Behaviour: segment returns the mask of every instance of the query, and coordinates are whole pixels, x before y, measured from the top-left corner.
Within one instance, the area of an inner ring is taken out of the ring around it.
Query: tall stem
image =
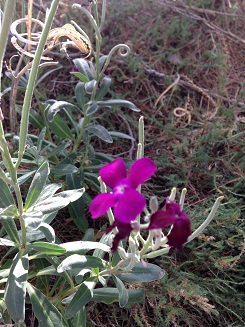
[[[0,74],[2,71],[2,67],[5,51],[9,33],[10,26],[12,21],[12,16],[15,9],[16,0],[6,0],[6,1],[3,13],[3,20],[1,25],[1,20],[0,22],[1,31],[0,46]],[[0,91],[1,89],[1,83],[0,85]]]
[[[15,166],[16,170],[20,164],[24,154],[28,129],[29,120],[29,116],[32,98],[35,86],[40,60],[42,55],[49,31],[51,27],[54,16],[60,0],[53,0],[49,11],[46,20],[45,25],[40,38],[35,55],[28,82],[26,91],[23,105],[21,122],[20,127],[20,137],[19,144],[18,159]]]
[[[0,76],[1,76],[3,63],[4,56],[7,42],[11,23],[12,21],[12,16],[15,8],[16,0],[6,0],[4,9],[3,14],[3,20],[1,23],[1,14],[0,17],[0,29],[1,33],[0,44]],[[2,122],[3,118],[4,119],[1,108],[1,99],[2,95],[1,90],[1,77],[0,78],[0,136],[4,138],[4,132]]]

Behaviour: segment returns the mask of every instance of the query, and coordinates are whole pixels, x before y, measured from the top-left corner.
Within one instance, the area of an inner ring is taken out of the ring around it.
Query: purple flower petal
[[[135,190],[132,189],[127,191],[121,195],[117,203],[114,208],[115,219],[120,222],[123,223],[128,223],[133,220],[141,213],[146,205],[146,201],[144,197],[140,193]]]
[[[117,159],[101,168],[100,173],[101,178],[105,184],[113,189],[120,181],[121,180],[127,177],[127,173],[126,166],[124,162],[121,158],[117,158]]]
[[[189,218],[188,219],[184,218],[179,218],[178,220],[177,218],[170,233],[167,237],[168,239],[168,245],[175,248],[180,249],[181,249],[184,243],[186,243],[186,242],[188,238],[191,233],[191,226]]]
[[[130,235],[130,234],[133,229],[130,223],[125,223],[127,224],[117,221],[116,221],[106,230],[106,234],[107,234],[115,227],[117,227],[118,231],[118,232],[114,237],[111,251],[112,251],[113,254],[117,249],[119,242]]]
[[[191,225],[189,217],[182,211],[181,212],[180,206],[176,203],[166,203],[165,210],[160,210],[153,214],[150,219],[150,223],[148,228],[149,230],[154,229],[162,229],[171,225],[173,226],[168,236],[167,235],[168,241],[168,245],[175,248],[181,249],[183,245],[187,240],[189,235],[191,234]]]
[[[154,229],[162,229],[167,227],[171,225],[175,222],[176,219],[174,215],[170,214],[170,213],[163,210],[160,210],[151,215],[150,222],[150,223],[147,229],[149,230]]]
[[[94,219],[98,218],[106,213],[109,209],[115,205],[116,199],[115,195],[110,193],[103,193],[98,195],[92,200],[92,201],[89,208],[92,218]]]
[[[151,159],[147,158],[142,158],[135,161],[132,166],[129,173],[129,179],[133,188],[135,188],[146,181],[148,179],[154,174],[157,168],[155,164]]]

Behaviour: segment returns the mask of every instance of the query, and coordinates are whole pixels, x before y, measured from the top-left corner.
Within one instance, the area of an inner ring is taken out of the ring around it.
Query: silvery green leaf
[[[97,84],[97,81],[96,80],[92,80],[88,82],[86,82],[84,87],[87,94],[92,94]]]
[[[109,131],[109,134],[112,136],[125,139],[129,139],[133,141],[135,141],[135,139],[131,136],[124,133],[112,131]]]
[[[91,70],[87,61],[88,60],[86,60],[82,58],[77,58],[73,60],[74,63],[76,68],[80,71],[79,72],[86,76],[89,79],[87,80],[92,80],[93,78],[93,74],[92,76]]]
[[[54,196],[37,203],[34,207],[30,208],[29,211],[31,210],[40,211],[44,213],[45,214],[54,212],[60,209],[65,207],[71,202],[75,201],[80,198],[83,194],[85,190],[84,188],[80,188],[82,189],[70,190],[61,192],[55,195]]]
[[[4,238],[0,238],[0,245],[9,246],[13,247],[16,246],[16,243],[10,240]]]
[[[71,74],[76,76],[76,77],[80,79],[81,82],[85,82],[85,83],[89,81],[90,80],[86,77],[88,76],[86,76],[80,72],[71,72]]]
[[[116,99],[110,99],[112,100],[97,101],[97,105],[100,107],[114,107],[112,106],[124,107],[128,108],[136,112],[137,112],[141,111],[131,102],[126,100]]]
[[[57,268],[57,272],[62,273],[60,272],[69,271],[72,275],[74,270],[77,274],[77,269],[83,270],[81,269],[86,268],[104,268],[105,266],[105,262],[101,259],[92,256],[84,255],[73,254],[62,261],[60,265]]]
[[[103,126],[99,125],[93,125],[89,126],[85,129],[90,133],[91,133],[95,135],[104,141],[108,143],[113,143],[113,139],[111,137],[109,133]]]
[[[38,197],[39,202],[43,201],[48,198],[52,197],[56,192],[58,190],[62,187],[62,184],[47,184],[49,185],[45,185],[41,193],[40,194],[39,199]]]
[[[60,255],[65,253],[66,251],[64,248],[57,244],[50,243],[46,242],[36,242],[27,245],[27,248],[32,249],[36,251],[40,252],[47,255]]]
[[[23,323],[25,318],[25,304],[26,288],[28,273],[29,265],[28,254],[23,250],[18,252],[13,260],[10,270],[6,286],[4,298],[7,308],[9,315],[13,319],[15,323]]]
[[[16,206],[17,205],[12,204],[5,208],[0,208],[0,219],[5,216],[6,217],[17,217],[18,215],[18,210]]]
[[[85,253],[90,250],[96,249],[100,249],[102,251],[106,252],[110,252],[110,247],[107,245],[100,242],[82,241],[74,241],[72,242],[62,243],[59,245],[63,247],[66,249],[67,253],[74,253],[79,254],[79,252],[81,252]]]
[[[82,197],[73,202],[68,205],[68,209],[73,221],[76,225],[82,232],[86,232],[88,228],[88,221],[84,211],[85,209],[84,196],[87,194],[85,193],[86,194]],[[67,189],[78,189],[83,183],[83,178],[77,174],[73,173],[74,174],[68,174],[66,175],[66,179]]]
[[[74,137],[70,128],[62,117],[58,114],[56,114],[51,122],[49,122],[49,126],[50,128],[56,136],[62,139],[67,139],[74,140]]]
[[[106,76],[104,77],[103,77],[100,83],[99,88],[96,94],[96,100],[102,100],[108,92],[110,88],[111,84],[111,80],[112,81],[110,77]]]
[[[99,108],[99,106],[98,106],[96,101],[92,101],[91,103],[91,101],[87,104],[86,115],[88,116],[94,114]]]
[[[113,279],[117,287],[119,294],[119,306],[122,308],[126,306],[128,302],[129,296],[128,291],[123,283],[119,278],[114,275],[113,276],[112,275]]]
[[[123,272],[117,275],[117,277],[124,281],[131,283],[146,282],[150,282],[154,281],[159,280],[163,277],[165,273],[163,269],[156,265],[144,262],[139,262],[141,263],[136,263],[134,267],[131,271],[127,272]]]
[[[77,83],[77,84],[75,88],[75,94],[76,100],[78,104],[81,107],[79,108],[83,108],[85,104],[85,96],[86,96],[84,87],[85,83],[81,82]]]
[[[74,315],[93,298],[93,291],[96,284],[96,278],[91,277],[90,279],[83,282],[75,294],[68,306],[65,314],[67,318],[71,318]]]
[[[57,165],[51,169],[51,173],[62,176],[69,174],[77,173],[78,169],[75,165],[69,164],[59,164]]]
[[[80,271],[79,272],[75,277],[76,283],[80,284],[81,283],[84,281],[84,276],[89,273],[89,274],[91,273],[91,269],[86,268],[88,269],[83,269]]]
[[[103,67],[105,62],[108,57],[108,55],[104,55],[99,58],[100,69],[101,71]]]
[[[11,218],[6,220],[1,221],[2,225],[3,225],[4,229],[11,241],[12,241],[17,244],[20,244],[20,239],[16,225],[13,217],[9,217]]]
[[[52,243],[56,242],[55,241],[55,234],[54,230],[49,224],[42,222],[38,228],[45,236],[48,241]]]
[[[103,288],[96,288],[93,293],[93,298],[92,300],[98,303],[102,302],[103,303],[107,304],[111,304],[115,302],[119,302],[119,293],[117,288],[105,287]],[[144,301],[144,289],[142,288],[138,288],[136,289],[129,289],[128,292],[129,297],[128,300],[128,304],[136,303],[140,303]]]
[[[13,197],[7,184],[1,179],[0,180],[0,188],[1,192],[0,201],[0,206],[1,208],[5,208],[9,206],[10,205],[15,204],[15,201]]]
[[[0,270],[0,279],[5,278],[9,276],[10,268],[8,269],[4,269]]]
[[[51,122],[54,120],[54,116],[61,110],[65,108],[79,109],[76,106],[68,102],[64,101],[56,101],[49,107],[48,111],[47,116],[48,121]]]
[[[49,168],[48,162],[44,162],[39,168],[36,172],[34,176],[27,195],[25,203],[25,210],[26,210],[35,204],[39,197],[45,185],[50,171]]]
[[[30,297],[31,302],[34,313],[39,323],[39,326],[52,327],[67,327],[67,326],[63,320],[62,316],[58,309],[51,303],[43,293],[33,286],[31,284],[27,283],[27,290]]]
[[[43,213],[39,211],[34,212],[28,213],[23,214],[23,220],[24,218],[26,228],[28,228],[32,230],[37,230],[40,225],[41,225],[42,221]]]

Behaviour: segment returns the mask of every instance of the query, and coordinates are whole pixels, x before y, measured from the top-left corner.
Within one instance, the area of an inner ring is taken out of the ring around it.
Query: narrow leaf
[[[131,102],[126,100],[116,99],[110,99],[112,100],[97,101],[97,105],[100,107],[110,107],[114,106],[125,107],[130,109],[136,112],[137,112],[141,111]]]
[[[8,279],[6,286],[5,293],[5,297],[4,297],[8,312],[11,317],[15,323],[23,323],[25,318],[25,306],[26,286],[27,282],[28,272],[29,265],[28,256],[24,251],[19,251],[16,255],[11,266]]]
[[[40,151],[41,151],[43,141],[44,141],[46,133],[46,127],[44,127],[41,131],[38,137],[37,142],[37,150]]]
[[[0,207],[3,208],[8,207],[10,205],[15,204],[14,198],[13,197],[7,184],[1,179],[0,180],[0,188],[1,192],[0,203]]]
[[[60,244],[61,247],[65,248],[68,253],[74,253],[78,254],[81,253],[85,253],[88,251],[95,249],[99,249],[105,252],[110,252],[110,248],[109,246],[99,242],[83,241],[75,241],[73,242],[69,242]]]
[[[18,232],[14,219],[13,218],[10,220],[3,221],[1,222],[8,236],[14,243],[19,244],[20,244],[20,240]]]
[[[35,315],[38,320],[39,324],[40,327],[42,326],[49,327],[67,327],[67,326],[64,322],[61,314],[55,306],[51,303],[48,300],[43,293],[33,286],[31,284],[27,283],[27,290],[29,294],[33,309]]]
[[[70,271],[72,273],[73,271],[77,272],[77,269],[90,268],[102,268],[106,267],[104,261],[98,258],[90,256],[83,255],[73,254],[62,261],[60,265],[56,268],[59,273],[66,271]]]
[[[93,290],[96,284],[96,278],[92,278],[89,280],[84,281],[75,294],[72,300],[68,306],[66,310],[66,318],[70,318],[74,315],[84,306],[92,299],[93,295]]]
[[[79,72],[72,72],[70,73],[76,76],[76,77],[80,79],[81,82],[85,82],[85,83],[89,81],[88,77],[83,74]]]
[[[85,205],[84,202],[84,197],[80,197],[80,198],[73,202],[72,202],[68,205],[68,209],[73,221],[82,232],[86,232],[86,231],[88,227],[88,221],[85,215],[84,210]],[[78,189],[80,188],[82,183],[81,178],[76,174],[68,174],[66,177],[67,188],[70,190],[74,189]]]
[[[85,90],[87,94],[91,94],[93,93],[95,88],[97,84],[97,81],[93,79],[94,80],[88,81],[90,82],[85,83]]]
[[[128,302],[129,296],[128,291],[123,283],[119,278],[114,275],[113,274],[113,279],[117,287],[119,294],[119,306],[122,308],[126,306]]]
[[[98,100],[102,100],[108,92],[110,88],[111,84],[111,80],[112,81],[110,77],[106,76],[104,77],[103,77],[100,84],[99,89],[96,95],[96,98],[97,102]]]
[[[48,241],[49,242],[54,243],[55,241],[55,234],[54,230],[49,224],[42,222],[38,229],[39,230],[43,233]]]
[[[91,101],[86,105],[88,105],[86,111],[86,115],[88,116],[94,114],[99,108],[99,106],[98,106],[96,101]]]
[[[145,263],[136,263],[133,269],[129,272],[124,272],[117,275],[121,280],[132,283],[145,282],[150,282],[154,281],[159,280],[163,277],[165,273],[163,269],[156,265],[143,262]]]
[[[89,79],[87,80],[92,80],[93,78],[93,74],[92,76],[91,70],[87,61],[87,60],[81,58],[77,58],[73,60],[74,63],[76,68],[80,71],[79,72],[86,76]]]
[[[62,184],[49,184],[45,186],[42,191],[39,197],[39,202],[43,201],[48,198],[52,197],[56,192],[56,191],[62,187]]]
[[[66,140],[62,142],[62,143],[57,146],[53,146],[53,143],[52,146],[50,144],[43,148],[40,154],[41,155],[46,157],[44,158],[49,158],[55,155],[56,154],[62,155],[64,150],[70,146],[71,144],[71,140]]]
[[[75,88],[75,94],[76,100],[80,108],[83,108],[85,103],[85,95],[84,84],[83,82],[79,82],[79,84],[78,82]]]
[[[120,138],[127,139],[134,141],[135,141],[135,139],[129,135],[128,135],[124,133],[112,131],[109,131],[109,134],[112,136]]]
[[[74,138],[72,134],[70,129],[63,119],[61,118],[59,114],[56,114],[52,122],[49,122],[49,125],[53,132],[56,136],[62,139],[66,139],[67,138],[71,140],[74,140]]]
[[[48,121],[51,122],[54,120],[54,116],[61,110],[64,108],[72,108],[79,109],[74,105],[65,101],[56,101],[49,107],[48,111],[47,116]]]
[[[62,208],[66,207],[69,203],[75,201],[82,196],[85,190],[84,188],[80,188],[82,189],[70,190],[61,192],[57,194],[52,197],[41,202],[38,202],[35,207],[30,208],[33,210],[40,211],[46,214],[54,212],[61,209]]]
[[[1,217],[5,216],[6,217],[8,216],[13,217],[17,217],[18,215],[18,211],[16,205],[14,205],[12,204],[5,208],[0,208],[0,215]]]
[[[87,316],[85,306],[84,306],[81,308],[80,309],[72,320],[72,326],[77,326],[86,327],[86,318]]]
[[[91,133],[95,135],[104,141],[108,143],[113,143],[113,140],[108,131],[103,126],[99,125],[91,125],[93,126],[89,126],[85,129],[90,133]]]
[[[54,174],[62,176],[69,174],[77,173],[78,169],[75,165],[69,164],[59,164],[57,165],[53,168],[51,169],[51,173]]]
[[[67,250],[59,245],[46,242],[34,242],[36,243],[32,243],[27,246],[29,248],[47,255],[60,255],[65,253],[66,251]]]
[[[0,238],[0,245],[9,246],[14,247],[12,246],[16,246],[16,243],[10,240],[4,238]]]
[[[40,195],[47,180],[49,173],[49,167],[48,162],[44,162],[39,168],[35,174],[33,178],[33,180],[28,191],[28,192],[25,204],[25,210],[26,210],[35,204],[35,203]]]
[[[93,293],[93,298],[92,300],[96,302],[101,302],[107,304],[111,304],[119,301],[119,293],[117,288],[111,288],[105,287],[107,288],[96,288]],[[129,289],[128,292],[129,297],[128,300],[128,304],[136,303],[140,303],[144,301],[144,290],[143,288],[139,288],[137,289]]]

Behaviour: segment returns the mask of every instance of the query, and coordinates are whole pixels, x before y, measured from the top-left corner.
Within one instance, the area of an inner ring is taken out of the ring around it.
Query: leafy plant
[[[189,217],[183,210],[186,188],[182,191],[179,202],[176,201],[176,189],[173,188],[170,195],[160,207],[156,198],[152,197],[149,202],[149,211],[146,207],[146,200],[141,191],[141,185],[154,174],[156,167],[152,160],[144,157],[144,131],[143,116],[139,121],[139,138],[137,159],[132,165],[128,174],[125,164],[121,158],[111,162],[111,158],[96,153],[91,144],[91,137],[96,136],[106,142],[112,142],[112,136],[127,138],[132,137],[112,131],[108,131],[98,123],[96,114],[103,108],[125,107],[138,112],[134,104],[126,100],[106,99],[112,80],[104,74],[116,50],[127,56],[129,50],[128,46],[121,44],[114,47],[107,56],[100,57],[100,50],[102,39],[100,31],[105,19],[106,0],[102,1],[101,16],[99,16],[98,1],[93,1],[90,7],[95,15],[82,6],[73,5],[86,15],[95,31],[96,47],[94,54],[95,62],[88,62],[84,59],[75,59],[74,63],[78,71],[73,74],[80,79],[75,89],[76,104],[64,101],[47,100],[44,105],[40,105],[40,114],[31,109],[31,101],[35,91],[40,61],[44,53],[50,29],[59,1],[53,0],[48,11],[33,60],[30,64],[30,74],[26,74],[26,89],[23,105],[18,108],[21,113],[19,136],[15,137],[17,151],[12,153],[4,133],[2,121],[4,117],[0,114],[0,149],[2,157],[0,173],[0,185],[1,189],[0,204],[1,223],[0,240],[4,254],[1,259],[0,282],[2,286],[0,307],[1,311],[0,321],[6,324],[14,322],[18,326],[26,326],[26,305],[31,304],[33,312],[40,326],[86,326],[86,306],[92,301],[108,304],[118,302],[121,308],[144,299],[144,288],[126,288],[125,283],[142,283],[160,280],[164,275],[164,270],[156,264],[148,263],[147,259],[155,258],[167,253],[174,248],[180,248],[202,233],[213,218],[219,206],[222,196],[216,200],[206,220],[195,231],[191,230]],[[94,230],[89,228],[84,212],[85,184],[97,186],[93,179],[97,178],[98,169],[105,162],[109,162],[100,171],[100,194],[95,197],[90,205],[90,211],[94,220],[107,212],[111,226],[101,238],[95,240]],[[57,237],[51,224],[59,211],[69,205],[70,213],[78,227],[84,234],[83,239],[78,241],[64,242]],[[4,50],[9,30],[13,1],[6,0],[2,29],[3,38],[0,48]],[[27,135],[31,123],[40,130],[39,136]],[[82,118],[76,123],[72,112],[82,114]],[[79,169],[73,164],[74,160],[81,163]],[[1,66],[5,51],[0,51]],[[82,36],[87,34],[75,24]],[[168,235],[161,230],[170,227]],[[107,191],[107,187],[112,188],[113,192]]]

